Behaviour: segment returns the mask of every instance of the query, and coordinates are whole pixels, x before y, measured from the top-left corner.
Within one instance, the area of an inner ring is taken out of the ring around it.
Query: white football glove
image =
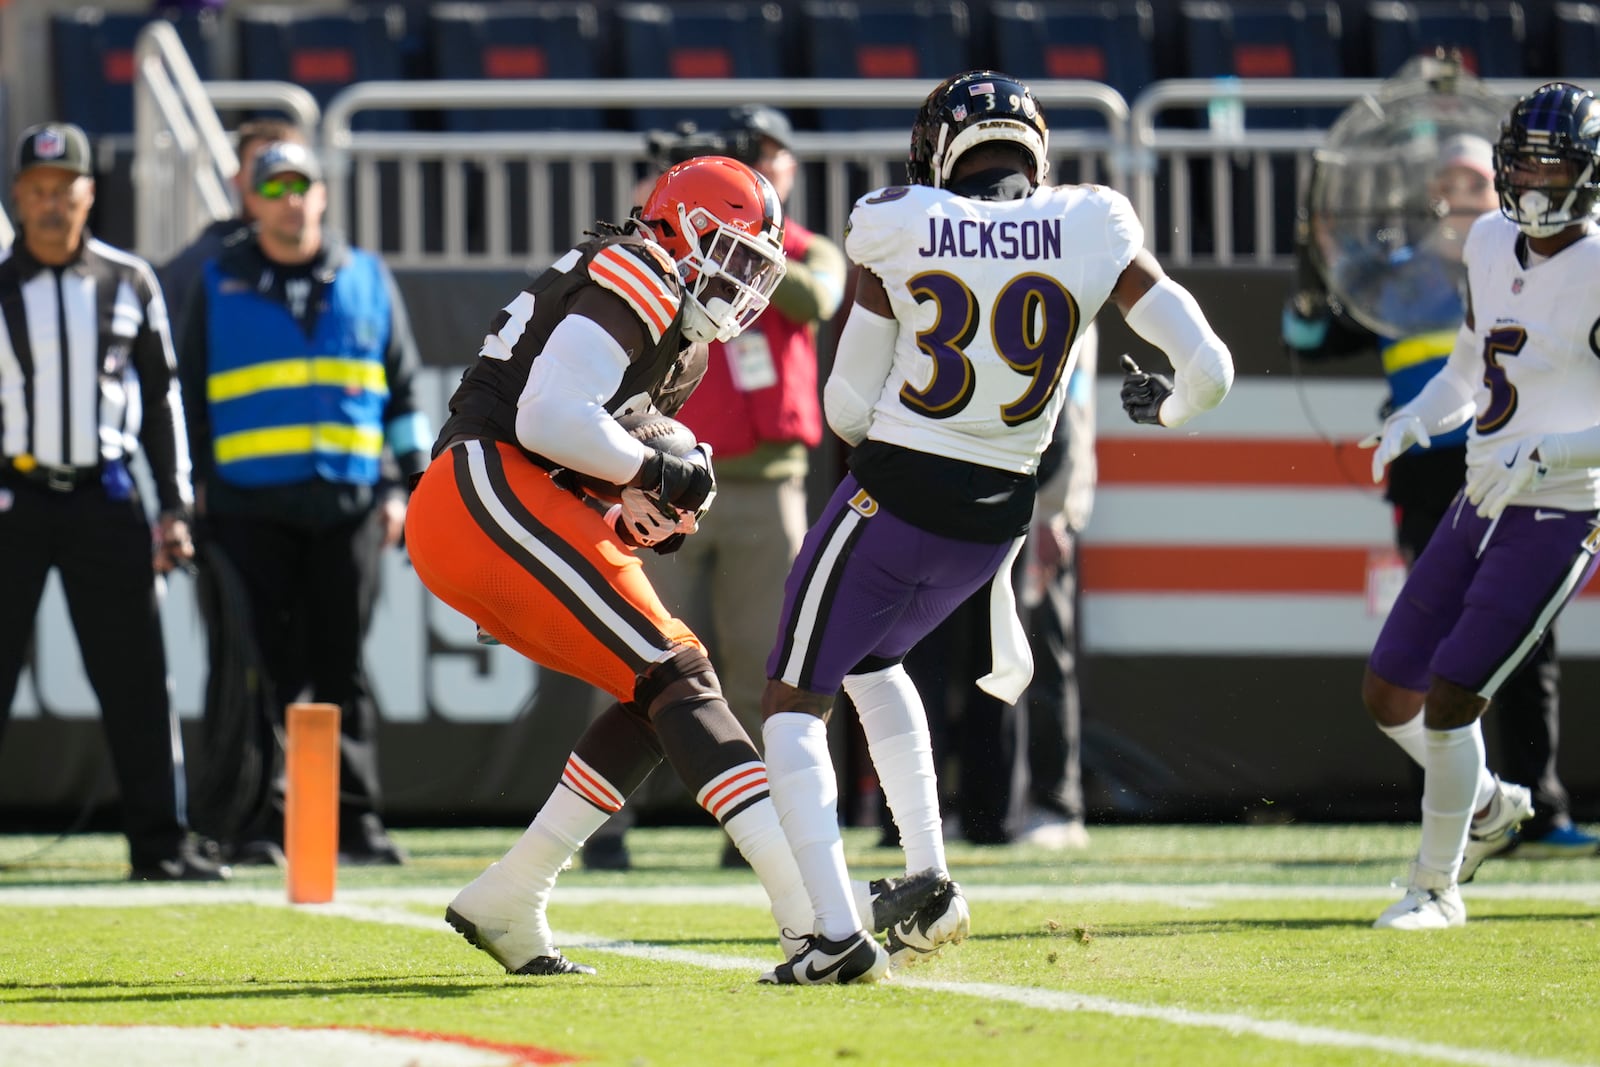
[[[626,540],[641,547],[652,547],[679,533],[689,534],[698,530],[695,513],[667,507],[667,511],[675,512],[676,519],[668,517],[660,500],[656,495],[642,489],[630,487],[622,490],[620,503],[608,510],[607,520]]]
[[[1387,465],[1415,444],[1425,448],[1431,444],[1431,438],[1419,416],[1401,410],[1390,415],[1379,430],[1360,442],[1359,448],[1376,448],[1372,462],[1372,476],[1374,483],[1382,483]]]
[[[1475,505],[1478,516],[1491,520],[1497,519],[1515,496],[1535,489],[1549,472],[1549,467],[1532,455],[1540,446],[1542,438],[1533,438],[1504,444],[1490,461],[1469,472],[1465,489],[1468,502]]]

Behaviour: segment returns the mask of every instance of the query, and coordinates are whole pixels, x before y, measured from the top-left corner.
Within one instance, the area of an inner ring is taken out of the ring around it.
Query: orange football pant
[[[458,442],[431,463],[409,500],[405,540],[416,573],[431,592],[506,645],[539,664],[589,682],[625,702],[633,698],[637,678],[652,664],[668,658],[683,644],[706,649],[690,629],[665,609],[632,551],[619,541],[603,517],[576,495],[555,485],[548,473],[509,444],[474,438]]]

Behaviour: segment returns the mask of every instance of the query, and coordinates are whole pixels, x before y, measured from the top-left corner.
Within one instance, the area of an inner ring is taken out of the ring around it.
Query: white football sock
[[[785,836],[805,884],[815,917],[815,931],[835,940],[849,936],[863,927],[855,906],[844,855],[837,813],[837,784],[827,743],[826,725],[819,717],[799,712],[781,712],[764,720],[763,736],[771,793]]]
[[[904,667],[898,664],[880,671],[845,677],[844,688],[855,705],[886,800],[900,833],[908,874],[932,867],[948,875],[931,739],[921,698]]]
[[[1474,726],[1442,731],[1425,730],[1427,760],[1422,805],[1422,839],[1417,862],[1423,867],[1455,877],[1462,861],[1485,754],[1481,730]]]
[[[811,901],[780,822],[775,804],[769,796],[728,819],[724,828],[758,877],[771,903],[771,911],[781,933],[788,932],[797,938],[812,932],[815,920]]]
[[[1424,713],[1420,710],[1413,718],[1404,723],[1393,726],[1377,724],[1378,728],[1401,748],[1418,766],[1426,768],[1426,743],[1424,737]]]
[[[529,827],[505,855],[459,892],[451,906],[478,926],[480,935],[491,941],[497,954],[513,968],[538,956],[551,956],[557,953],[544,909],[559,872],[584,841],[611,816],[563,786],[558,785]]]

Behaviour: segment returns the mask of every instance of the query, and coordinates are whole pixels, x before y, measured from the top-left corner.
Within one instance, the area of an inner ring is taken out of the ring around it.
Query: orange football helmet
[[[727,157],[707,156],[685,160],[660,175],[636,217],[675,260],[690,297],[682,332],[693,341],[732,340],[760,315],[785,271],[782,210],[776,193],[769,181],[744,164]]]

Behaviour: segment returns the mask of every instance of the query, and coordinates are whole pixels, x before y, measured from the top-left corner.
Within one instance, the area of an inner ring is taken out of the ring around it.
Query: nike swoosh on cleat
[[[1540,510],[1536,510],[1534,514],[1535,521],[1543,521],[1563,518],[1568,513],[1562,512],[1552,512]]]
[[[846,952],[845,954],[836,959],[828,966],[819,970],[811,960],[807,962],[805,968],[806,979],[813,983],[818,983],[837,972],[849,961],[850,953]]]

